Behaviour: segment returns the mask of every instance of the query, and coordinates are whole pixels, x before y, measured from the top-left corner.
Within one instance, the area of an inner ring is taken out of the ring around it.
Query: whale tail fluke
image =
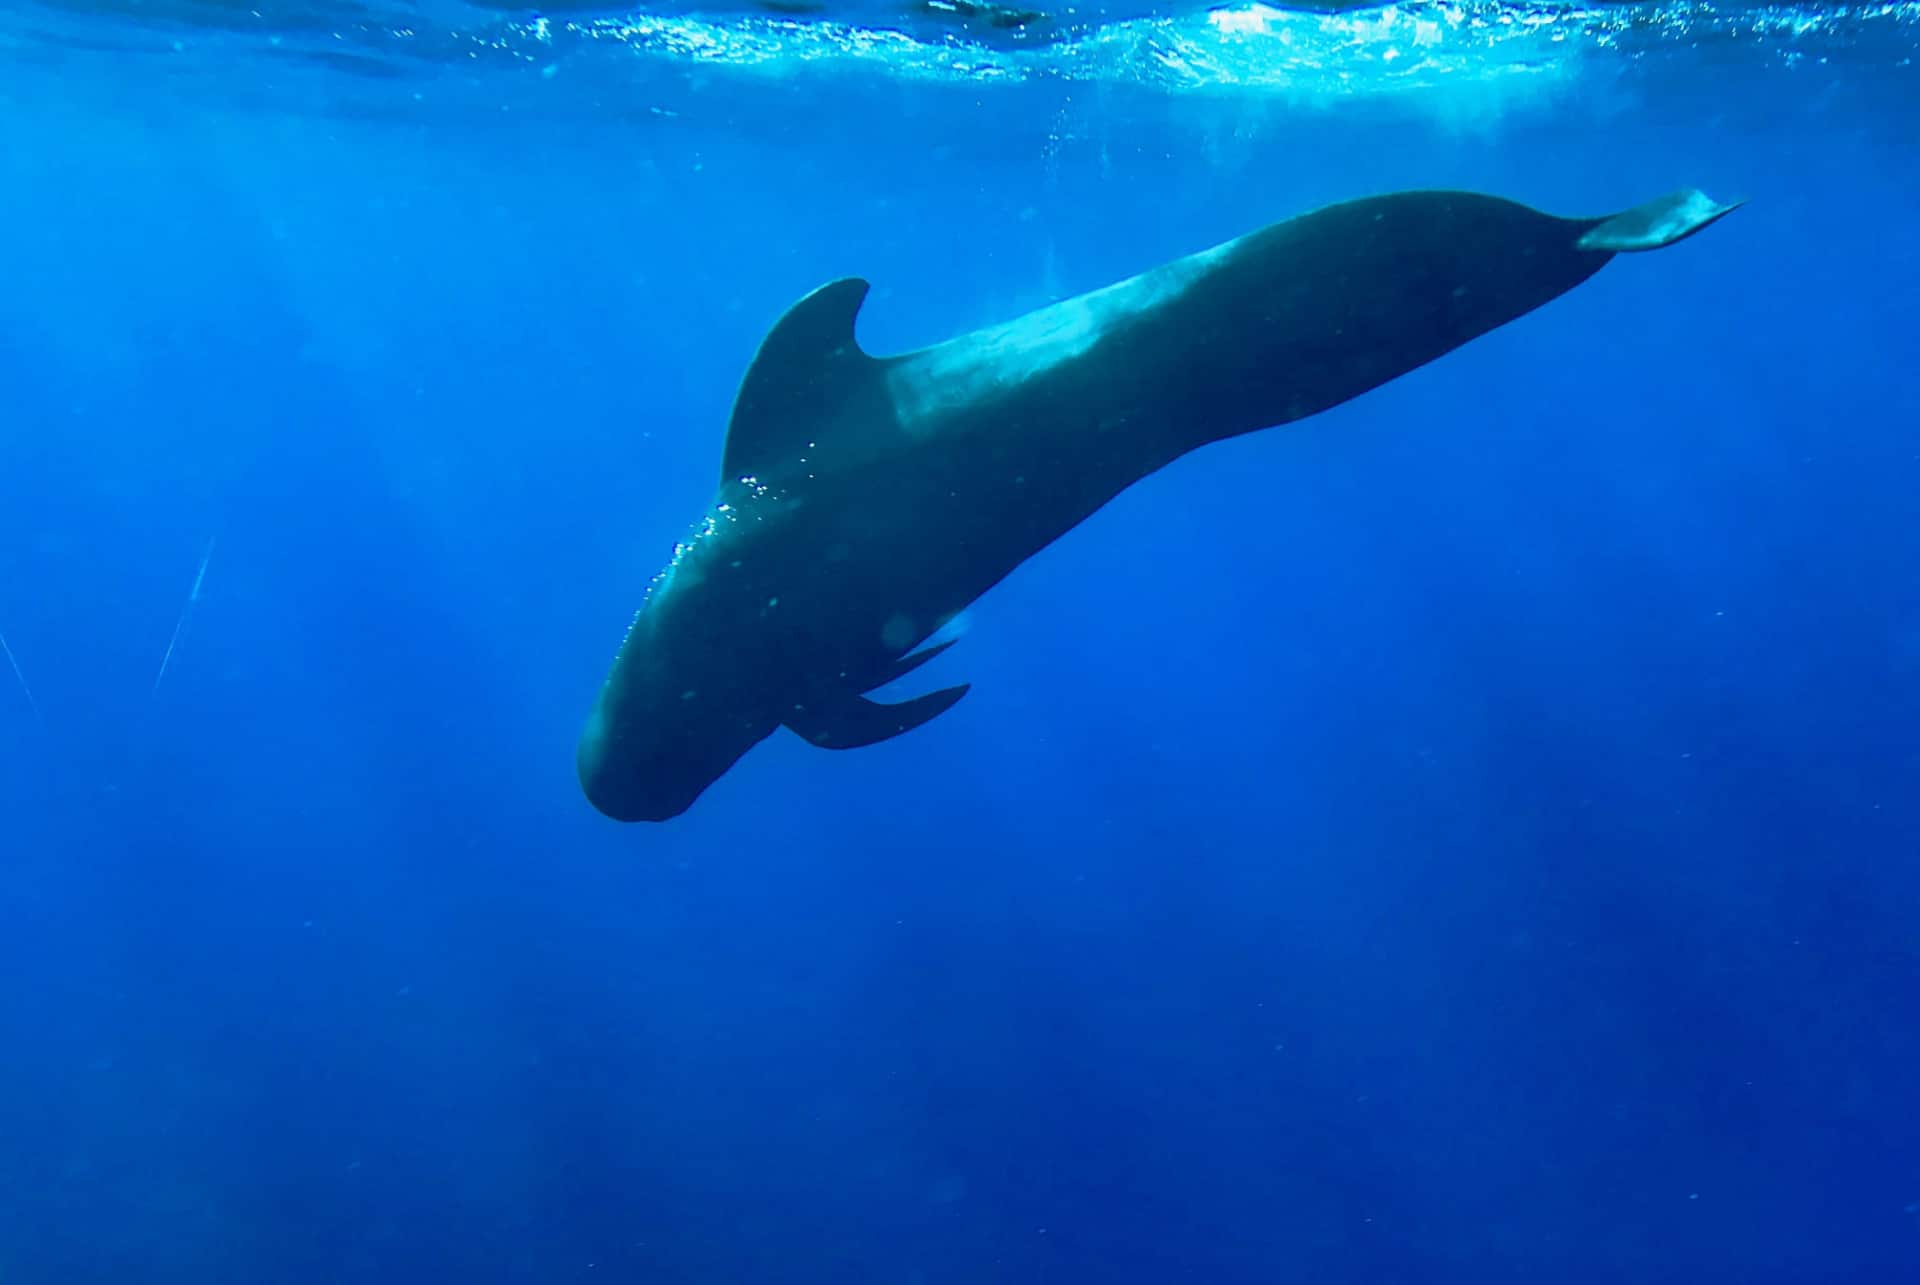
[[[1610,252],[1636,252],[1660,249],[1686,239],[1738,208],[1745,202],[1719,203],[1697,189],[1681,189],[1601,220],[1576,242],[1581,249]]]

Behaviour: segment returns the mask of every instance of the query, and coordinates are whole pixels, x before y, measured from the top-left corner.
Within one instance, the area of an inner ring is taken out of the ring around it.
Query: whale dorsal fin
[[[824,421],[877,363],[860,349],[853,333],[856,318],[870,287],[865,279],[845,278],[817,288],[793,305],[767,334],[744,378],[733,409],[723,456],[723,481],[768,471],[793,457],[815,438]]]

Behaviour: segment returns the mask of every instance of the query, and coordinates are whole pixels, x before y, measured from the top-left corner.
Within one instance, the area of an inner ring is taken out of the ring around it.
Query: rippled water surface
[[[23,7],[0,39],[18,59],[46,62],[102,51],[145,54],[154,67],[191,79],[242,56],[258,62],[252,89],[293,91],[289,75],[301,68],[401,87],[372,99],[398,104],[474,92],[512,96],[544,84],[517,107],[561,111],[597,108],[614,86],[642,98],[664,78],[696,68],[782,78],[825,67],[897,79],[965,84],[1052,80],[1196,93],[1243,90],[1329,103],[1438,90],[1501,87],[1537,94],[1582,76],[1603,77],[1679,58],[1698,75],[1732,63],[1759,70],[1846,66],[1914,85],[1920,3],[1808,6],[1672,3],[1614,5],[1478,2],[1281,8],[1258,3],[1208,7],[986,5],[965,0],[827,5],[800,0],[729,6],[480,6],[445,0],[256,4],[191,0],[133,3],[46,0]]]

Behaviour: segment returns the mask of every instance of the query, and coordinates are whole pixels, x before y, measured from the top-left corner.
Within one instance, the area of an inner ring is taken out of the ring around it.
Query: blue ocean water
[[[1901,1282],[1920,1278],[1920,437],[1920,12],[1911,7],[1408,5],[1344,11],[891,7],[536,12],[456,3],[10,4],[0,14],[0,630],[18,667],[0,692],[0,1283],[475,1282]],[[573,779],[572,742],[645,584],[707,502],[731,397],[761,335],[791,301],[833,276],[872,279],[861,342],[889,353],[1008,317],[1335,199],[1423,185],[1481,188],[1565,213],[1601,213],[1686,184],[1750,204],[1683,246],[1622,261],[1542,310],[1320,418],[1200,451],[1126,494],[984,598],[923,684],[974,683],[954,712],[900,741],[840,755],[776,735],[672,824],[623,828],[593,813]]]

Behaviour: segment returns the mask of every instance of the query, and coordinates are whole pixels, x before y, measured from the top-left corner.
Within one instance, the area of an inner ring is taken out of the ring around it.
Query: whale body
[[[894,737],[934,719],[966,694],[964,684],[888,705],[862,695],[909,672],[951,643],[914,650],[1015,568],[1137,481],[1204,444],[1305,418],[1381,385],[1573,289],[1619,253],[1660,249],[1690,236],[1735,208],[1688,189],[1606,217],[1563,219],[1494,195],[1418,190],[1347,201],[1286,220],[1125,280],[922,350],[881,358],[862,352],[853,334],[868,282],[840,279],[800,299],[767,334],[737,393],[713,504],[651,584],[600,690],[576,749],[577,772],[587,799],[614,820],[663,821],[679,815],[751,748],[783,725],[821,748],[855,748]]]

